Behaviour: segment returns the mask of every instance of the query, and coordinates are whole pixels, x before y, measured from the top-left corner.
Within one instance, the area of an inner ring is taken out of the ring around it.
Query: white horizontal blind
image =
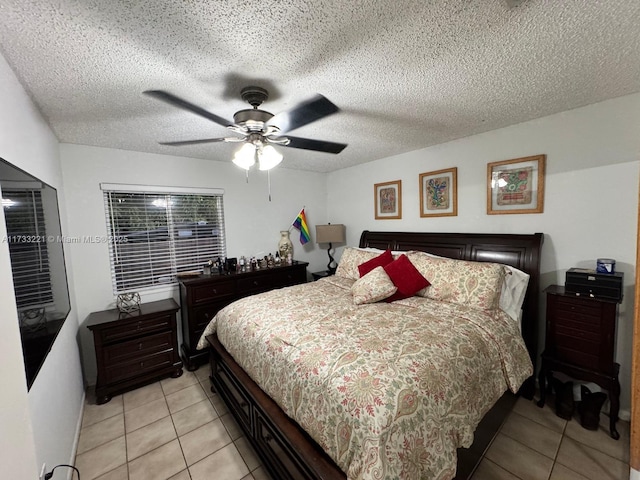
[[[47,239],[41,194],[41,190],[23,189],[3,189],[2,194],[16,300],[19,309],[25,309],[50,305],[53,301],[47,244]]]
[[[120,191],[104,190],[104,199],[109,238],[112,279],[115,293],[129,292],[144,288],[162,286],[176,282],[176,273],[201,269],[208,260],[226,256],[223,203],[222,194],[190,194],[158,192]]]

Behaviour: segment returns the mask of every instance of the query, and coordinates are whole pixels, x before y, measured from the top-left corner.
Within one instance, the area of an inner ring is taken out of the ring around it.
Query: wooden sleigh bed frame
[[[263,464],[274,480],[297,479],[346,479],[346,475],[321,448],[260,389],[257,385],[241,368],[214,335],[209,336],[212,390],[220,395],[255,449]],[[537,345],[540,255],[543,238],[541,233],[529,235],[507,234],[489,234],[382,232],[363,231],[359,246],[405,251],[416,250],[456,259],[502,263],[513,266],[531,275],[523,308],[522,334],[534,366],[537,354]],[[485,416],[476,430],[473,445],[467,449],[458,449],[458,462],[456,479],[470,479],[486,449],[515,403],[516,396],[507,391]],[[524,383],[519,393],[529,399],[533,397],[535,385],[533,376]]]

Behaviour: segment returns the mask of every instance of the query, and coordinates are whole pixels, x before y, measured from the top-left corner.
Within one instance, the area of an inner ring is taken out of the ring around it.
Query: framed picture
[[[420,217],[429,217],[457,216],[457,168],[447,169],[422,173],[419,176],[420,202]]]
[[[487,214],[511,214],[542,213],[544,198],[544,178],[546,154],[490,163],[487,166]]]
[[[396,180],[396,181],[374,184],[375,219],[402,219],[402,204],[401,199],[402,195],[401,180]]]

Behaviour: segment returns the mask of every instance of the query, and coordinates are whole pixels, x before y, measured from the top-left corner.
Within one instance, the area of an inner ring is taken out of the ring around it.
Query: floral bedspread
[[[335,276],[314,282],[276,290],[237,301],[219,312],[200,339],[199,348],[206,347],[204,337],[216,331],[222,344],[257,384],[327,452],[350,479],[449,479],[455,476],[457,448],[471,446],[475,428],[481,419],[508,387],[514,392],[532,372],[531,362],[516,323],[500,310],[487,312],[457,305],[416,297],[391,303],[354,305],[350,290],[353,280]]]

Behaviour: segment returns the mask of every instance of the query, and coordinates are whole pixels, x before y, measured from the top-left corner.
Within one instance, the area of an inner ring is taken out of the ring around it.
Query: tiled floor
[[[97,405],[88,393],[78,447],[76,465],[84,480],[201,480],[214,478],[224,480],[260,480],[269,478],[246,439],[220,399],[210,391],[207,365],[193,373],[187,372],[177,379],[167,379],[115,397],[107,404]],[[602,426],[597,432],[582,429],[577,419],[568,422],[557,417],[548,405],[542,410],[533,403],[521,398],[487,452],[472,480],[507,480],[511,479],[534,480],[629,480],[629,423],[618,422],[621,439],[615,442],[608,436],[606,424],[608,417],[602,416]]]

